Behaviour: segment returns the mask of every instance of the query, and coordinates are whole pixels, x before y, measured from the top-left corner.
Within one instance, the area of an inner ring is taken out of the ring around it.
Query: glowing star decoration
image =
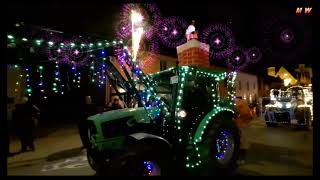
[[[246,53],[246,56],[250,63],[255,63],[259,61],[262,57],[261,51],[257,48],[256,47],[252,47],[252,48],[247,49],[245,53]]]
[[[185,30],[188,26],[188,25],[187,21],[180,17],[173,16],[171,17],[167,17],[163,18],[157,22],[155,28],[157,32],[156,34],[160,40],[162,44],[170,48],[175,48],[180,45],[186,42],[185,34]]]
[[[263,51],[263,53],[269,53],[271,58],[275,59],[281,56],[281,60],[291,62],[295,60],[304,59],[304,54],[308,54],[310,49],[312,48],[312,41],[313,41],[311,33],[311,29],[305,32],[306,24],[296,20],[283,15],[284,14],[278,13],[280,14],[275,14],[269,18],[265,20],[265,22],[261,28],[261,32],[263,32],[263,36],[260,39],[260,43],[259,45]]]
[[[77,51],[76,49],[74,52],[75,55],[78,55],[79,53],[78,49]]]
[[[48,48],[46,48],[47,55],[49,60],[54,61],[63,61],[65,54],[64,48],[61,42],[62,40],[62,38],[55,35],[56,34],[49,34],[48,32],[46,36],[45,36],[48,46]]]
[[[215,44],[219,45],[221,42],[222,41],[218,38],[216,38],[214,42]]]
[[[62,63],[65,63],[73,66],[80,67],[85,65],[89,62],[90,58],[91,58],[89,53],[92,52],[91,49],[90,44],[76,36],[77,37],[74,37],[68,41],[64,42],[65,47],[64,47],[62,52],[60,56],[63,56],[62,61]],[[85,46],[85,45],[85,44],[89,44],[89,46]],[[82,46],[80,45],[83,44],[84,46]]]
[[[142,15],[134,10],[132,10],[131,13],[132,31],[132,52],[133,56],[132,61],[135,62],[138,54],[139,46],[141,38],[143,34],[144,29],[143,28],[143,19]]]
[[[294,34],[292,30],[288,28],[288,29],[283,30],[280,34],[280,40],[284,43],[291,43],[294,39]]]
[[[243,49],[241,48],[236,48],[231,54],[226,62],[228,67],[232,69],[233,71],[237,71],[242,70],[248,65],[247,57]]]
[[[174,29],[172,33],[175,37],[178,33],[177,30]]]
[[[215,23],[210,25],[203,30],[203,32],[200,37],[200,41],[206,43],[210,45],[210,58],[221,60],[219,59],[224,59],[230,56],[233,51],[235,47],[235,38],[234,34],[230,28],[225,24],[219,23]]]

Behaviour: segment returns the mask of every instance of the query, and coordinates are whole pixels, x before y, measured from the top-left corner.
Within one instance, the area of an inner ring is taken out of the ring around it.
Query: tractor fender
[[[160,145],[163,149],[164,148],[172,149],[172,147],[171,143],[162,137],[161,137],[157,135],[146,133],[133,133],[135,134],[130,134],[128,137],[128,141],[126,141],[130,144],[132,143],[136,144],[140,144],[142,143],[146,145],[154,146],[159,147]]]
[[[220,108],[214,109],[210,112],[203,118],[198,126],[194,135],[194,138],[195,142],[200,142],[202,141],[202,137],[208,125],[211,124],[211,123],[215,117],[222,115],[230,115],[231,117],[235,117],[235,113],[232,109],[226,108],[222,108],[218,107]]]

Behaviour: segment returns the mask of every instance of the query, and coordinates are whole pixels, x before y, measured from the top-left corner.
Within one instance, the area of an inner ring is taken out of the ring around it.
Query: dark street
[[[303,131],[288,127],[267,128],[263,121],[260,119],[256,119],[249,124],[250,148],[245,163],[241,165],[237,170],[236,175],[250,175],[257,176],[264,175],[271,176],[275,175],[304,176],[311,176],[313,171],[312,166],[312,156],[313,151],[312,142],[312,131]],[[26,154],[22,154],[9,158],[8,175],[80,175],[90,176],[95,175],[95,172],[89,167],[86,156],[86,152],[77,147],[77,143],[80,147],[80,139],[76,133],[76,130],[65,131],[66,136],[62,134],[63,130],[60,130],[61,132],[51,139],[52,146],[60,144],[59,142],[63,137],[65,141],[74,141],[73,145],[68,144],[74,148],[65,146],[64,149],[48,155],[47,157],[41,158],[36,158],[36,152],[27,152],[35,158],[21,162],[9,162],[15,158],[28,155]]]

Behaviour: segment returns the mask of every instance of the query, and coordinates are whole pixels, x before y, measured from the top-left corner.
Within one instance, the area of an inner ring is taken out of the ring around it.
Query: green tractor
[[[101,113],[88,118],[88,135],[90,142],[90,146],[87,150],[88,163],[100,175],[116,175],[143,176],[188,174],[213,175],[227,175],[235,170],[240,144],[239,130],[234,123],[235,114],[233,110],[235,93],[234,83],[236,72],[224,72],[214,71],[204,68],[185,66],[177,66],[151,75],[145,75],[132,80],[135,86],[131,86],[134,90],[139,106],[135,108],[127,108]]]

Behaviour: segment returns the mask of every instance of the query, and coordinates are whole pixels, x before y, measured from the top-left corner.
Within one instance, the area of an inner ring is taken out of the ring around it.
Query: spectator
[[[7,115],[8,127],[7,140],[6,145],[6,149],[7,157],[10,157],[14,155],[14,153],[10,153],[10,134],[11,126],[11,122],[8,121],[8,117]],[[13,104],[14,100],[13,102],[13,98],[9,98],[7,95],[7,104],[10,105],[8,104]],[[10,113],[9,111],[8,113]]]
[[[21,142],[21,152],[24,152],[28,150],[28,148],[33,151],[35,150],[34,143],[33,134],[32,130],[36,119],[36,115],[40,114],[39,113],[39,109],[36,106],[32,105],[28,97],[21,97],[21,103],[17,104],[12,116],[13,124],[15,130]]]
[[[239,163],[241,163],[241,164],[245,162],[245,158],[247,154],[247,150],[249,149],[250,145],[248,139],[248,125],[251,121],[253,117],[252,111],[251,111],[249,106],[246,101],[241,98],[242,97],[237,97],[236,102],[235,100],[236,104],[235,111],[237,115],[237,117],[235,120],[236,126],[239,128],[240,132],[240,146]]]

